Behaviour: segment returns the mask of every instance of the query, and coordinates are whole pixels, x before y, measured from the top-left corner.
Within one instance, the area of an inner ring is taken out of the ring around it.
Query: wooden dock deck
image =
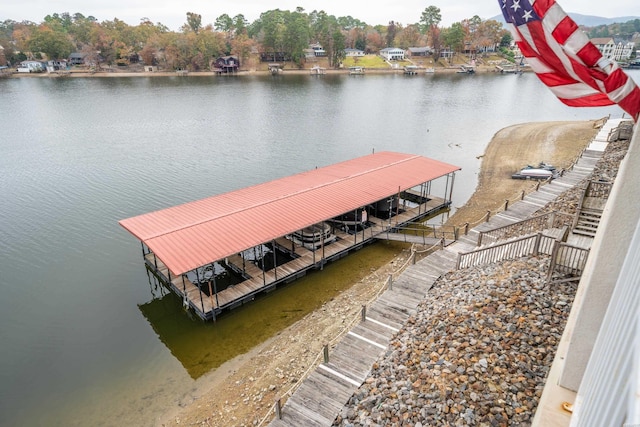
[[[485,223],[473,228],[468,235],[408,267],[393,284],[392,289],[387,289],[366,311],[366,319],[353,327],[335,347],[329,357],[329,363],[323,363],[305,379],[280,410],[280,418],[276,417],[269,425],[273,427],[330,426],[340,411],[369,374],[373,363],[387,351],[387,347],[394,334],[401,329],[411,314],[415,313],[418,305],[435,282],[442,274],[455,269],[458,253],[467,251],[474,246],[480,231],[486,231],[527,219],[531,214],[555,199],[562,193],[588,178],[602,152],[586,152],[571,171],[565,172],[564,176],[540,187],[538,191],[509,206],[508,210],[492,217]]]
[[[224,262],[235,271],[243,272],[245,280],[217,292],[213,284],[210,289],[201,289],[184,276],[170,276],[167,268],[153,253],[145,254],[145,262],[149,269],[183,299],[184,305],[191,309],[204,320],[212,320],[224,311],[239,306],[255,299],[256,295],[274,290],[278,285],[292,281],[305,275],[308,270],[321,268],[326,263],[343,257],[378,238],[384,238],[383,234],[393,235],[398,228],[422,218],[429,217],[448,208],[449,203],[441,198],[430,196],[427,202],[410,208],[404,207],[402,212],[385,219],[370,216],[368,220],[371,226],[357,233],[352,234],[336,228],[333,233],[336,237],[335,241],[312,250],[290,240],[283,236],[270,242],[286,251],[295,254],[295,258],[270,270],[264,271],[254,263],[246,261],[238,254],[228,257]]]

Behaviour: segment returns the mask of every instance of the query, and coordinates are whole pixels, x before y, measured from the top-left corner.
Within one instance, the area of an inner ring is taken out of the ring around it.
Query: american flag
[[[617,104],[637,121],[640,113],[640,90],[629,76],[613,61],[604,57],[598,49],[554,0],[498,0],[504,16],[517,44],[528,63],[542,81],[566,105],[577,107],[590,106],[604,106]]]

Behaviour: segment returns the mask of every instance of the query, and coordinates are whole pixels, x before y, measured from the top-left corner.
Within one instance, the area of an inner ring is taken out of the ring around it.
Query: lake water
[[[307,308],[322,303],[324,284],[345,276],[352,268],[333,267],[275,296],[278,304],[251,305],[207,326],[180,310],[180,304],[146,275],[139,242],[116,224],[121,219],[382,150],[390,150],[424,155],[463,167],[455,179],[453,206],[462,206],[474,190],[482,153],[493,135],[503,127],[530,121],[598,119],[606,115],[621,116],[619,108],[571,109],[558,102],[534,75],[490,75],[405,75],[325,76],[289,75],[273,76],[70,79],[28,78],[0,79],[0,425],[50,426],[89,425],[153,425],[161,414],[206,379],[206,375],[228,355],[249,350],[256,340],[246,332],[260,324],[270,324],[262,339],[295,320],[297,292],[317,296]],[[356,253],[355,257],[385,258],[384,250]],[[276,314],[264,306],[278,306]]]

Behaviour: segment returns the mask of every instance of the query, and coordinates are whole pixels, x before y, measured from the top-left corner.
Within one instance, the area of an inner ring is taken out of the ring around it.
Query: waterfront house
[[[68,64],[67,60],[48,60],[46,64],[46,68],[48,72],[52,72],[65,70],[68,68]]]
[[[403,49],[397,48],[384,48],[379,52],[382,57],[389,61],[400,60],[404,60],[405,58],[405,52]]]
[[[610,37],[606,37],[602,38],[594,38],[590,40],[599,50],[605,58],[611,59],[617,61],[627,61],[630,59],[635,47],[634,43],[618,40],[617,41]]]
[[[213,65],[214,71],[221,73],[230,73],[237,72],[239,68],[240,64],[239,59],[235,56],[225,56],[221,57],[218,57],[215,61]]]
[[[39,73],[45,71],[45,68],[42,62],[38,61],[22,61],[19,65],[17,69],[17,73]]]
[[[260,52],[260,58],[261,62],[284,62],[291,61],[291,54],[287,52],[276,52],[270,51],[272,52]]]
[[[434,53],[433,52],[429,47],[409,47],[407,51],[408,52],[408,56],[413,57],[425,57],[430,56]]]
[[[73,66],[76,65],[84,65],[85,63],[86,54],[81,52],[75,52],[71,53],[68,60],[69,64]]]
[[[316,57],[324,57],[328,56],[324,48],[318,43],[314,43],[309,46],[309,47],[313,52],[313,56]]]
[[[361,57],[365,55],[363,50],[358,49],[348,48],[344,50],[346,58],[347,57]]]

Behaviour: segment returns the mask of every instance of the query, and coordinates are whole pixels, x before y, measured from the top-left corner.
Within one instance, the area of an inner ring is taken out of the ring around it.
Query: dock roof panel
[[[396,194],[401,190],[405,190],[457,171],[459,167],[421,156],[390,152],[380,152],[253,186],[122,220],[119,224],[142,241],[174,274],[178,275],[312,225],[354,210]]]

